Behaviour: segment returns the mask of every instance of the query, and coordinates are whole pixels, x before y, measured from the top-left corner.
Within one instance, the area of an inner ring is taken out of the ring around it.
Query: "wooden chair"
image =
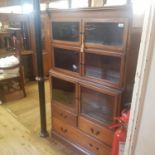
[[[13,64],[11,65],[6,67],[1,65],[0,68],[0,100],[4,102],[6,99],[5,100],[5,95],[12,93],[17,90],[22,90],[24,98],[26,95],[26,93],[24,85],[24,73],[23,66],[21,64],[21,43],[20,39],[21,38],[17,39],[19,37],[15,38],[14,39],[14,46],[11,52],[12,53],[8,55],[10,56],[5,57],[5,61],[6,60],[10,58],[15,58],[19,61],[15,64]],[[12,56],[14,57],[9,57]],[[1,58],[0,60],[2,60]]]

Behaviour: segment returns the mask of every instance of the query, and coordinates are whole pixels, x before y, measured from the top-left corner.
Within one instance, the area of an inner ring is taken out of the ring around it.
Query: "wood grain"
[[[57,140],[53,138],[49,137],[44,139],[39,136],[40,130],[40,118],[39,109],[38,92],[37,83],[35,82],[30,82],[25,85],[27,86],[26,87],[27,97],[14,100],[2,104],[0,108],[1,109],[7,113],[2,117],[1,111],[0,114],[0,154],[1,155],[71,155],[76,154],[75,151],[70,148],[69,147],[62,144]],[[50,131],[51,127],[51,111],[49,87],[49,83],[47,80],[45,83],[46,105],[47,114],[46,112],[46,114],[48,131]],[[6,126],[7,118],[8,117],[12,117],[8,124],[9,124],[9,129],[4,128],[6,127],[2,127],[1,126],[3,126],[2,121],[4,124],[4,126]],[[39,148],[43,149],[43,153],[42,151],[37,154],[37,150],[41,150],[35,147],[35,145],[39,146]],[[14,127],[17,133],[14,133],[13,131]],[[25,139],[21,136],[26,135],[27,135]],[[23,130],[19,129],[21,128],[25,128]],[[18,139],[17,132],[19,136],[19,138]],[[22,145],[20,144],[24,144],[24,148]],[[3,149],[3,154],[2,152]]]
[[[39,142],[31,133],[31,132],[22,125],[7,111],[2,107],[0,107],[0,147],[0,154],[3,155],[43,155],[43,154],[50,155],[54,155],[55,153],[55,152],[48,148],[48,150],[45,149],[47,149],[45,145]]]

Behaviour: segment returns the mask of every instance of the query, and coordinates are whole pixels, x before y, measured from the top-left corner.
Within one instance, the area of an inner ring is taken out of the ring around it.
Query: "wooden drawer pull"
[[[97,148],[96,146],[96,150],[99,150],[98,146]]]
[[[93,147],[93,144],[90,143],[89,146],[92,147]]]
[[[63,127],[60,127],[60,130],[63,131]]]
[[[92,134],[99,135],[100,133],[100,131],[96,131],[92,128],[90,128]]]
[[[94,134],[94,129],[93,128],[89,129],[92,131],[90,132]]]
[[[100,131],[98,131],[94,134],[97,135],[101,134],[100,133]]]
[[[58,114],[65,119],[67,118],[67,115],[65,115],[62,113]]]
[[[67,117],[67,115],[65,115],[64,118],[65,120]]]
[[[60,113],[60,116],[63,116],[63,113]]]
[[[67,133],[67,129],[63,129],[65,130],[62,132]]]
[[[65,133],[67,133],[68,130],[63,128],[64,127],[60,127],[60,130]]]

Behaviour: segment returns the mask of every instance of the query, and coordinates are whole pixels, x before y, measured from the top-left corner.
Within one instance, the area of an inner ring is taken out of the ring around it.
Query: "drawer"
[[[66,124],[65,124],[59,120],[55,118],[53,118],[53,130],[57,133],[64,137],[68,140],[70,141],[76,145],[81,146],[81,148],[84,148],[92,152],[92,154],[99,155],[110,155],[111,148],[106,145],[103,143],[90,136],[89,136],[83,132],[78,129]]]
[[[79,128],[86,133],[94,137],[110,146],[112,145],[113,137],[113,132],[110,130],[106,128],[91,121],[81,116],[79,118]]]
[[[53,116],[63,121],[64,121],[69,124],[76,127],[77,125],[77,115],[76,115],[71,112],[61,108],[57,106],[53,105],[52,108],[52,112]]]

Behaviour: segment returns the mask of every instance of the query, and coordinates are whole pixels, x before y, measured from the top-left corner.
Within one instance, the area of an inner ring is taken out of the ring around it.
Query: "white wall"
[[[137,69],[135,78],[135,82],[132,101],[131,108],[130,118],[128,127],[128,131],[125,149],[125,155],[155,155],[155,28],[155,1],[153,0],[148,1],[146,5],[147,5],[145,12],[145,16],[144,20],[142,37],[141,42],[138,61]]]
[[[137,72],[140,68],[144,68],[140,71],[142,72],[139,77],[139,80],[143,81],[141,82],[139,86],[140,88],[136,94],[133,94],[134,97],[138,96],[139,91],[140,93],[139,97],[135,106],[133,105],[136,109],[138,109],[137,117],[134,117],[134,122],[138,125],[134,126],[133,131],[135,132],[134,137],[136,141],[132,143],[133,152],[129,154],[136,155],[155,155],[155,28],[154,30],[155,24],[155,2],[152,1],[146,10],[146,14],[144,22],[144,27],[142,36],[142,40],[140,50],[140,54],[144,54],[143,55],[143,61],[139,62],[141,60],[139,59],[138,63],[145,67],[137,67]],[[130,121],[130,125],[132,123],[131,119]]]
[[[141,122],[139,131],[137,139],[137,143],[135,149],[135,155],[155,155],[155,41],[154,43],[154,47],[152,59],[151,65],[151,69],[149,75],[148,82],[147,86],[145,99],[144,101],[144,105]]]

